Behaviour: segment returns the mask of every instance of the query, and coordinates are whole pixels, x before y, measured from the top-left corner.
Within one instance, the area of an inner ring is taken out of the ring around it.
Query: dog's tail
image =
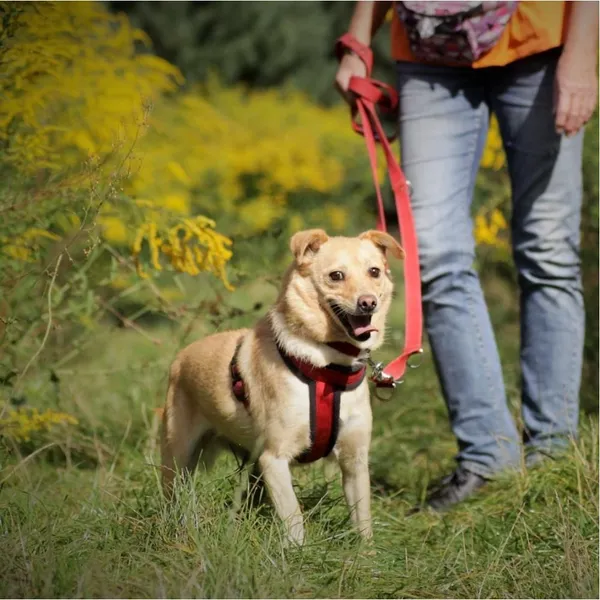
[[[173,414],[175,398],[180,372],[180,365],[178,360],[176,359],[171,366],[169,374],[169,381],[165,405],[155,409],[156,414],[160,417],[162,422],[161,431],[161,445],[162,463],[161,467],[163,492],[168,499],[172,493],[173,481],[175,474],[175,459],[173,452],[171,436],[173,435],[169,412]]]

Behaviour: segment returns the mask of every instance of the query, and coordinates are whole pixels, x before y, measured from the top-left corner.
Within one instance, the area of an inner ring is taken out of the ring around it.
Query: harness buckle
[[[382,362],[375,362],[369,357],[367,360],[369,365],[372,369],[372,380],[379,382],[384,380],[383,375],[383,370],[384,366]]]

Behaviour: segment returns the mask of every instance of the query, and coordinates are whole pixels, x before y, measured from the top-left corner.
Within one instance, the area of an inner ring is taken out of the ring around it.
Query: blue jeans
[[[582,197],[582,132],[570,138],[556,134],[552,109],[553,81],[559,53],[558,49],[526,58],[504,67],[493,67],[480,70],[399,62],[397,66],[400,107],[399,129],[402,167],[413,188],[412,202],[419,243],[425,323],[453,430],[459,444],[458,462],[471,471],[488,478],[502,469],[520,464],[520,445],[516,427],[508,408],[496,341],[477,273],[473,268],[475,248],[471,213],[474,185],[492,111],[497,116],[506,153],[512,192],[511,237],[520,290],[523,441],[532,457],[564,446],[577,432],[584,329],[584,317],[579,254],[580,213]]]

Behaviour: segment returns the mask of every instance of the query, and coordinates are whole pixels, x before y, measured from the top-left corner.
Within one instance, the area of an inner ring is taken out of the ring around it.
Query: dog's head
[[[329,237],[321,228],[296,233],[291,239],[290,247],[295,259],[286,279],[281,299],[287,322],[294,332],[317,342],[348,341],[362,349],[375,348],[382,343],[385,329],[385,323],[392,297],[393,285],[387,260],[388,254],[399,259],[403,258],[404,251],[395,239],[389,234],[373,230],[367,231],[355,238],[341,237]]]

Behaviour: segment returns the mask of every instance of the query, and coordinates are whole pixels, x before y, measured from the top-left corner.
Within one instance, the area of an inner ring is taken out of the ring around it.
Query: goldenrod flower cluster
[[[40,239],[45,239],[53,241],[58,241],[60,237],[48,231],[38,228],[29,228],[22,234],[11,239],[0,237],[0,242],[3,248],[3,252],[9,256],[24,262],[34,262],[34,253],[40,246]]]
[[[138,153],[143,159],[133,171],[126,188],[132,196],[177,214],[185,215],[201,213],[216,206],[232,225],[231,234],[251,234],[265,231],[277,221],[291,218],[290,199],[297,194],[323,195],[321,218],[324,226],[337,229],[346,222],[343,205],[332,209],[331,197],[338,193],[348,176],[361,177],[370,187],[370,173],[362,139],[351,130],[346,107],[323,108],[311,103],[302,92],[268,90],[249,92],[241,87],[226,88],[212,80],[203,89],[182,93],[157,104],[149,120],[149,128],[138,146]],[[364,165],[365,169],[356,169],[357,164]]]
[[[508,245],[507,241],[500,235],[507,230],[508,226],[503,214],[499,209],[495,209],[488,215],[480,214],[475,217],[475,240],[477,244],[486,245],[506,249]]]
[[[174,90],[181,76],[178,70],[167,62],[153,55],[136,53],[135,46],[138,42],[148,43],[147,37],[141,30],[133,29],[125,15],[112,15],[98,2],[40,2],[30,3],[0,2],[0,12],[5,16],[4,43],[0,43],[0,63],[3,67],[0,82],[0,140],[6,144],[3,160],[24,172],[35,174],[42,168],[63,173],[68,167],[81,168],[82,161],[93,155],[101,157],[118,152],[120,145],[126,151],[138,134],[148,105],[164,92]]]
[[[5,407],[0,412],[0,435],[8,437],[20,442],[25,442],[30,441],[33,434],[41,432],[48,432],[57,426],[77,425],[78,422],[76,418],[66,413],[50,410],[40,411],[36,408],[24,409],[12,409],[7,411]]]
[[[138,229],[132,248],[132,253],[137,265],[138,274],[145,278],[149,276],[143,268],[140,257],[142,250],[143,241],[146,240],[150,251],[150,262],[153,268],[158,271],[162,271],[161,254],[167,258],[171,266],[175,271],[187,273],[193,276],[203,271],[210,272],[222,280],[228,290],[233,290],[232,286],[228,283],[225,268],[227,262],[231,257],[231,240],[215,231],[215,222],[202,216],[186,218],[181,218],[178,223],[161,233],[155,222],[146,223]]]
[[[494,115],[491,120],[486,142],[481,161],[481,167],[498,171],[504,167],[506,163],[506,158],[503,149],[503,145],[497,119]]]

